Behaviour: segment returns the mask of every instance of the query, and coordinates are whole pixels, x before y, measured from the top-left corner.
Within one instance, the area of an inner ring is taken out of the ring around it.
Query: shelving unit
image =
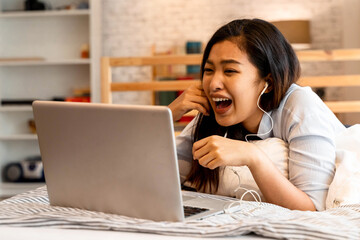
[[[39,99],[50,100],[54,98],[72,97],[75,89],[90,89],[92,102],[100,102],[100,86],[101,26],[101,1],[95,0],[88,0],[90,9],[55,10],[35,11],[22,11],[24,0],[0,0],[0,100],[20,100]],[[45,183],[8,183],[3,180],[3,168],[9,163],[21,161],[27,158],[40,155],[38,143],[36,134],[32,133],[27,122],[33,118],[31,105],[5,105],[1,101],[0,110],[0,198],[8,197],[37,187]],[[58,0],[49,0],[54,9],[64,5],[80,3],[82,1]],[[81,58],[81,46],[87,43],[90,47],[90,58]]]

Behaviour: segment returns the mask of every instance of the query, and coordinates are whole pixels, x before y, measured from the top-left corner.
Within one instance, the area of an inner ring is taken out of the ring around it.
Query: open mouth
[[[215,102],[217,110],[218,109],[224,109],[228,107],[232,104],[232,100],[227,98],[213,98],[212,100]]]

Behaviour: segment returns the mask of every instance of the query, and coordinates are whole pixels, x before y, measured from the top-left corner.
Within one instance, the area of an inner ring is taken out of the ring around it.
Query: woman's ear
[[[271,73],[269,73],[264,79],[267,84],[267,89],[266,87],[265,93],[268,93],[272,91],[273,89],[273,85],[274,81],[271,75]]]

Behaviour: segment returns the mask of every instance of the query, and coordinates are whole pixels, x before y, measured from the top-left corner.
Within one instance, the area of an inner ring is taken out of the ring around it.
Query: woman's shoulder
[[[344,128],[344,127],[332,112],[315,92],[314,93],[310,87],[303,87],[293,84],[287,92],[278,109],[275,110],[273,115],[274,119],[278,124],[276,128],[274,125],[275,135],[286,136],[285,138],[289,140],[291,132],[295,130],[298,135],[310,134],[324,135],[329,134],[332,132],[338,132]]]
[[[308,116],[312,114],[318,114],[321,112],[328,113],[332,113],[325,104],[317,94],[309,87],[302,87],[296,84],[292,84],[285,95],[279,107],[281,110],[298,117],[302,116],[305,114]]]
[[[286,105],[291,105],[291,104],[295,105],[300,103],[302,106],[304,102],[305,103],[311,102],[315,100],[317,101],[319,100],[321,101],[320,97],[309,87],[303,87],[296,84],[292,84],[288,90],[286,94],[284,99],[287,97]]]

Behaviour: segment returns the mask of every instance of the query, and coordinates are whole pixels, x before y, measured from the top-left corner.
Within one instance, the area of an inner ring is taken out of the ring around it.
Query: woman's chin
[[[235,123],[230,119],[226,117],[223,117],[215,116],[216,121],[220,126],[227,127],[231,126],[237,124]]]

